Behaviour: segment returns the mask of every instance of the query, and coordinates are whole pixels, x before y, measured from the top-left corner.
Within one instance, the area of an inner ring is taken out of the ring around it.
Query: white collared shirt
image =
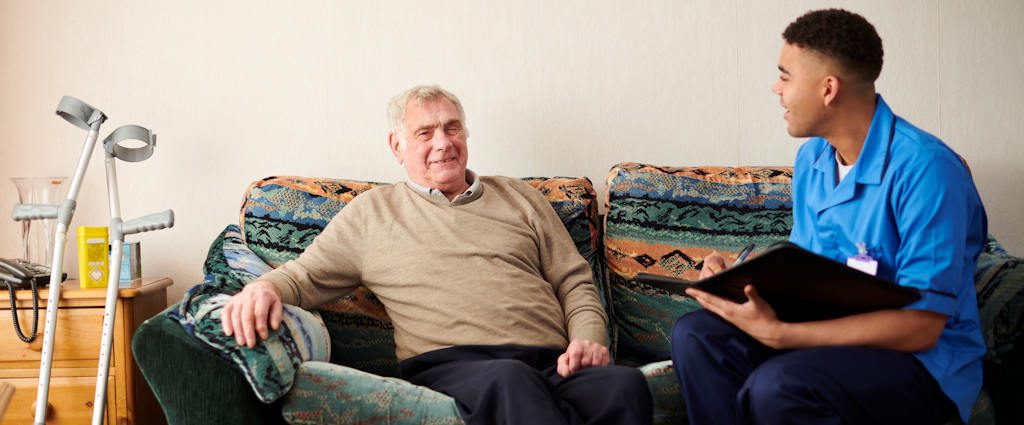
[[[467,183],[470,183],[469,187],[461,194],[450,201],[453,203],[463,198],[470,197],[480,189],[480,182],[478,176],[471,170],[467,169],[466,172]],[[407,181],[407,183],[410,187],[421,193],[431,196],[441,196],[447,198],[439,189],[425,187],[411,180]]]

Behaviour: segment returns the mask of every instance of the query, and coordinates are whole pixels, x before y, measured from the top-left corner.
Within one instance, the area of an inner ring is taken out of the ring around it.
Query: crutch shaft
[[[62,223],[58,223],[55,239],[55,246],[53,259],[51,265],[51,273],[49,283],[49,294],[46,312],[46,320],[43,335],[43,345],[40,363],[40,371],[34,417],[35,425],[41,425],[45,424],[53,348],[58,306],[60,298],[61,271],[60,266],[63,261],[67,227]]]
[[[109,269],[105,304],[101,347],[100,351],[93,408],[92,425],[99,425],[103,423],[107,390],[107,380],[109,369],[114,326],[116,311],[119,281],[119,268],[123,243],[123,239],[113,239],[109,263]]]
[[[88,166],[88,162],[96,143],[99,128],[104,120],[100,119],[91,123],[87,137],[72,180],[68,195],[58,212],[58,219],[56,232],[54,238],[53,261],[52,259],[46,319],[40,363],[40,369],[34,417],[34,424],[39,425],[45,425],[46,416],[50,376],[57,317],[58,306],[60,299],[61,280],[65,250],[66,236],[73,214],[77,196],[84,175]]]

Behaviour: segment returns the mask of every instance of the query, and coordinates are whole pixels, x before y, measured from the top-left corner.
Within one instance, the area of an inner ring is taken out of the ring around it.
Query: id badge
[[[861,242],[856,244],[858,250],[858,254],[847,259],[847,265],[850,267],[874,276],[877,274],[878,262],[868,255],[865,243]]]

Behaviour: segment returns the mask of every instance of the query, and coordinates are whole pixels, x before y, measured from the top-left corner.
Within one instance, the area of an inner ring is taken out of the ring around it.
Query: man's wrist
[[[274,292],[277,297],[281,299],[281,292],[279,288],[272,282],[268,280],[257,280],[252,282],[248,285],[264,287]]]

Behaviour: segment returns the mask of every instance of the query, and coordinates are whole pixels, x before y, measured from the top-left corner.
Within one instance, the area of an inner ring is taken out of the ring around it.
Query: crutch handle
[[[58,217],[59,207],[55,205],[41,204],[16,204],[11,215],[13,220],[17,221],[47,219],[55,219]]]
[[[169,209],[162,212],[151,214],[124,222],[121,227],[124,235],[139,233],[167,228],[173,227],[174,223],[174,211]]]

